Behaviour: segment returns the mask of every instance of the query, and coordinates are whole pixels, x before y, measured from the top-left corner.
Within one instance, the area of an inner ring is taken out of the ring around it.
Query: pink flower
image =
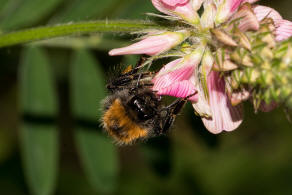
[[[146,54],[155,56],[155,58],[162,58],[161,53],[175,55],[180,57],[166,64],[157,74],[153,80],[154,85],[153,89],[159,95],[166,95],[183,98],[192,94],[197,94],[188,99],[191,101],[196,113],[201,116],[204,124],[209,131],[216,134],[225,131],[231,131],[237,128],[242,122],[243,114],[241,102],[250,98],[251,94],[249,90],[243,91],[239,89],[236,91],[231,90],[231,84],[228,89],[228,76],[223,78],[220,73],[214,71],[230,71],[240,66],[233,61],[231,54],[233,48],[242,47],[248,52],[252,50],[247,31],[256,31],[260,29],[261,21],[266,18],[270,18],[274,21],[275,27],[274,33],[277,41],[282,41],[292,36],[292,22],[282,19],[279,13],[272,9],[264,6],[250,5],[258,0],[151,0],[153,5],[161,12],[168,15],[165,18],[188,24],[178,25],[177,29],[185,29],[180,31],[170,32],[153,32],[149,33],[140,41],[129,46],[111,50],[109,55],[140,54]],[[275,107],[274,103],[270,105],[261,104],[260,109],[269,110]],[[203,12],[199,15],[197,12],[203,5]],[[175,47],[172,53],[166,53]],[[252,66],[245,61],[246,66]],[[228,48],[221,47],[223,45],[228,46]]]
[[[185,97],[197,90],[197,94],[191,99],[195,111],[204,119],[202,119],[207,129],[213,133],[219,133],[223,131],[230,131],[235,129],[242,123],[242,113],[241,106],[232,106],[232,105],[225,91],[225,83],[224,79],[219,77],[219,73],[210,70],[213,66],[214,62],[211,51],[203,45],[184,57],[173,61],[163,67],[153,80],[154,84],[153,89],[157,91],[159,95],[168,95],[178,97]],[[241,8],[237,15],[234,15],[241,4],[247,1],[239,0],[219,0],[213,2],[209,1],[201,1],[194,7],[199,8],[202,2],[204,2],[204,11],[200,20],[201,28],[211,28],[215,25],[222,23],[231,18],[231,16],[238,17],[251,17],[253,20],[255,17],[251,9],[245,8]],[[160,1],[152,1],[155,7],[159,10],[169,15],[174,15],[172,11],[177,9],[180,5],[185,8],[190,8],[190,4],[197,1],[183,1],[181,4],[176,1],[171,4]],[[249,25],[242,24],[242,28],[249,29]],[[202,62],[200,68],[197,68],[200,62]],[[256,21],[256,27],[252,28],[257,28],[259,24]],[[168,6],[177,6],[172,9]],[[184,9],[188,11],[192,9]],[[189,58],[186,61],[186,56]]]
[[[181,31],[177,32],[165,32],[157,34],[149,35],[140,41],[129,46],[121,48],[110,50],[109,55],[113,56],[117,55],[134,54],[139,54],[156,55],[165,52],[179,44],[183,41],[188,37],[189,33],[184,31]]]

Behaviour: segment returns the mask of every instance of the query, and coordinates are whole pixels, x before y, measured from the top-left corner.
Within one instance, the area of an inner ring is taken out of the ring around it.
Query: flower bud
[[[248,50],[249,51],[251,51],[251,43],[248,37],[242,32],[238,29],[237,28],[234,34],[234,35],[238,37],[240,45],[244,48]]]
[[[232,37],[222,30],[220,29],[212,29],[210,30],[214,37],[220,42],[228,46],[232,46],[234,47],[238,46],[238,45],[235,40],[232,39]]]
[[[126,47],[111,50],[108,54],[112,56],[116,55],[137,54],[157,55],[161,53],[165,52],[176,46],[185,40],[190,34],[188,31],[179,31],[175,32],[165,32],[158,34],[152,34],[145,37],[145,38],[138,42]]]
[[[152,0],[152,3],[156,9],[157,9],[163,13],[167,14],[168,15],[179,17],[187,22],[191,24],[199,24],[200,20],[199,16],[194,8],[191,0]]]

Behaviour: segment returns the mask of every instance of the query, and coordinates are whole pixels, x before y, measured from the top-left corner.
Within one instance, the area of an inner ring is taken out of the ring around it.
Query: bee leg
[[[140,73],[138,79],[137,80],[136,87],[139,88],[140,81],[142,74],[143,73]]]
[[[165,121],[161,130],[160,134],[164,134],[168,132],[169,129],[175,120],[176,117],[179,112],[181,111],[188,99],[189,98],[196,94],[197,93],[194,93],[184,98],[181,98],[176,100],[171,104],[164,109],[162,109],[167,111],[167,115],[165,117]]]
[[[143,78],[151,76],[152,73],[150,72],[146,72],[137,74],[129,75],[125,75],[121,76],[114,80],[110,83],[107,86],[107,87],[109,90],[113,90],[118,88],[128,86],[132,86],[133,88],[133,85],[129,85],[129,84],[138,79],[143,79]]]
[[[144,87],[148,88],[153,87],[154,84],[152,83],[141,83],[143,84],[140,83],[138,87],[137,89],[137,87],[133,87],[129,90],[131,90],[131,92],[133,92],[139,88],[144,88]],[[122,90],[123,89],[128,88],[130,87],[124,86],[115,86],[114,89],[121,89]],[[108,89],[112,89],[114,88],[111,88],[109,85]]]
[[[184,105],[185,105],[186,101],[185,99],[180,99],[179,101],[175,101],[174,103],[167,107],[167,114],[164,121],[165,121],[161,130],[159,133],[159,134],[163,134],[167,133],[169,129],[175,120],[177,114],[180,112]]]

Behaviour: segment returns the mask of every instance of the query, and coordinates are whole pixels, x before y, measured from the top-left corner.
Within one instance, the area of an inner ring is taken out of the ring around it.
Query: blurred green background
[[[90,194],[203,194],[292,194],[292,188],[292,127],[280,108],[270,113],[254,113],[250,103],[245,103],[245,119],[240,128],[233,132],[213,135],[206,131],[200,119],[194,115],[191,105],[187,105],[177,120],[169,136],[151,139],[144,143],[138,143],[132,146],[116,147],[98,125],[100,114],[100,101],[107,94],[104,88],[108,74],[115,65],[135,63],[137,56],[119,57],[109,57],[107,53],[109,49],[126,45],[131,37],[127,35],[92,34],[88,36],[60,38],[36,43],[0,49],[0,193],[13,195],[32,194],[39,195]],[[86,20],[107,19],[143,19],[148,18],[143,13],[156,11],[149,0],[45,0],[0,0],[0,33],[34,26]],[[292,20],[291,0],[262,0],[261,4],[271,6],[279,11],[284,18]]]

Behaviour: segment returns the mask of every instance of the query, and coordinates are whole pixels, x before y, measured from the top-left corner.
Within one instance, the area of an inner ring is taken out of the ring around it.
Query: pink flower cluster
[[[201,116],[204,124],[209,131],[216,134],[225,131],[231,131],[237,128],[242,122],[242,106],[239,104],[234,107],[235,101],[239,102],[249,96],[248,93],[243,97],[238,94],[228,94],[226,89],[225,80],[221,77],[219,73],[213,70],[216,65],[215,59],[207,43],[213,29],[223,23],[239,18],[243,18],[238,27],[242,32],[250,30],[258,30],[260,21],[266,18],[270,18],[274,21],[275,29],[274,34],[277,41],[282,41],[292,36],[292,22],[283,19],[279,13],[273,9],[268,7],[257,5],[250,5],[258,0],[151,0],[154,7],[174,20],[178,20],[192,26],[194,30],[202,32],[203,36],[199,37],[193,36],[189,30],[179,30],[174,32],[164,31],[157,31],[149,32],[138,42],[126,47],[110,50],[109,55],[142,54],[146,54],[152,56],[158,56],[165,53],[188,40],[188,49],[177,59],[166,64],[158,73],[153,80],[154,85],[153,89],[157,91],[159,95],[168,95],[178,97],[185,97],[196,92],[198,93],[190,99],[196,112]],[[201,15],[196,12],[203,6],[204,10]]]

